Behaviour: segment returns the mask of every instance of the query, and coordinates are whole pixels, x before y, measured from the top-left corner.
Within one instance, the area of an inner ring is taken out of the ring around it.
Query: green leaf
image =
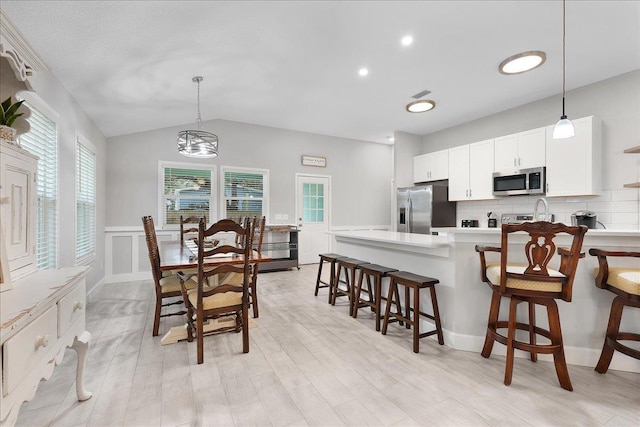
[[[23,113],[18,113],[20,114],[16,114],[8,118],[6,121],[7,122],[6,125],[7,126],[11,127],[13,123],[14,123],[17,118],[23,115]]]
[[[14,114],[15,114],[18,109],[22,104],[25,101],[20,101],[12,105],[6,110],[5,111],[5,116],[7,119],[7,120]]]
[[[4,110],[2,107],[0,110],[0,125],[5,125],[5,117]]]
[[[1,106],[3,111],[7,111],[11,105],[11,96],[4,101],[2,102]]]

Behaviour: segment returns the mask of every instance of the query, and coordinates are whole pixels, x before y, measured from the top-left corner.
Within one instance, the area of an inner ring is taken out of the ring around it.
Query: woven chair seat
[[[242,303],[242,292],[229,291],[227,292],[216,294],[203,298],[203,309],[208,310],[230,306],[241,305]],[[197,289],[188,290],[188,297],[190,302],[193,306],[197,306]]]
[[[561,292],[562,288],[562,283],[558,282],[549,282],[525,280],[508,278],[506,284],[507,288],[541,291],[548,292]],[[499,287],[501,271],[499,265],[491,265],[487,267],[486,272],[487,277],[491,282]],[[518,265],[507,265],[507,272],[512,273],[523,274],[526,267]],[[549,276],[563,278],[566,276],[556,270],[548,269]]]

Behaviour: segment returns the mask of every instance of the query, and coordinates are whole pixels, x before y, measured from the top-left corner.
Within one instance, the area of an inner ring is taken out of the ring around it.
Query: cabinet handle
[[[546,183],[546,192],[549,192],[549,183]]]
[[[518,157],[518,164],[520,167],[521,163],[521,159],[522,158]]]
[[[80,301],[75,301],[73,306],[73,310],[74,312],[78,310],[82,310],[83,306],[82,302]]]
[[[516,163],[516,158],[513,159],[514,165],[514,166],[518,165]]]
[[[41,347],[46,348],[49,344],[49,335],[46,335],[42,336],[37,336],[36,340],[35,341],[35,350],[36,350]]]
[[[472,189],[469,189],[469,197],[473,196],[472,195]]]

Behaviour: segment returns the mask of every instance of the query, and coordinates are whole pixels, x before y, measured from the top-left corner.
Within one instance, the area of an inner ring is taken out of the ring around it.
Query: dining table
[[[159,241],[160,267],[160,271],[183,271],[194,270],[198,268],[198,256],[197,258],[198,247],[194,240],[189,239],[182,242],[178,240],[164,241]],[[211,268],[219,265],[228,264],[233,264],[235,265],[244,263],[244,255],[239,255],[231,252],[228,257],[221,254],[204,258],[204,267]],[[187,329],[189,327],[186,322],[184,325],[174,326],[162,337],[161,342],[162,345],[172,344],[188,338]],[[222,327],[231,322],[236,322],[231,317],[212,320],[209,320],[204,326],[205,333]],[[252,250],[250,258],[250,263],[259,263],[271,261],[271,257],[267,256],[256,250]]]

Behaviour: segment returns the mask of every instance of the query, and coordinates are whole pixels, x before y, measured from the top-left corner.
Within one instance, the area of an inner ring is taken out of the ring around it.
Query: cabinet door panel
[[[470,198],[474,200],[480,200],[493,199],[493,182],[492,175],[494,168],[494,139],[474,143],[469,145],[469,178]]]
[[[448,162],[448,150],[442,150],[434,153],[430,153],[431,161],[431,165],[430,169],[431,171],[430,180],[441,180],[448,179],[449,175]]]
[[[528,168],[545,166],[545,145],[546,139],[545,132],[545,128],[539,128],[528,131],[522,132],[518,134],[518,158],[517,163],[519,168],[523,169]]]
[[[450,148],[448,157],[449,163],[449,201],[468,200],[469,180],[470,175],[469,168],[469,145]]]
[[[415,156],[413,166],[414,183],[424,182],[428,181],[428,155],[421,155],[419,156]]]
[[[494,171],[499,172],[518,169],[517,161],[518,153],[518,134],[514,134],[510,135],[495,138],[495,144],[494,149],[495,154],[494,158],[495,160]]]

